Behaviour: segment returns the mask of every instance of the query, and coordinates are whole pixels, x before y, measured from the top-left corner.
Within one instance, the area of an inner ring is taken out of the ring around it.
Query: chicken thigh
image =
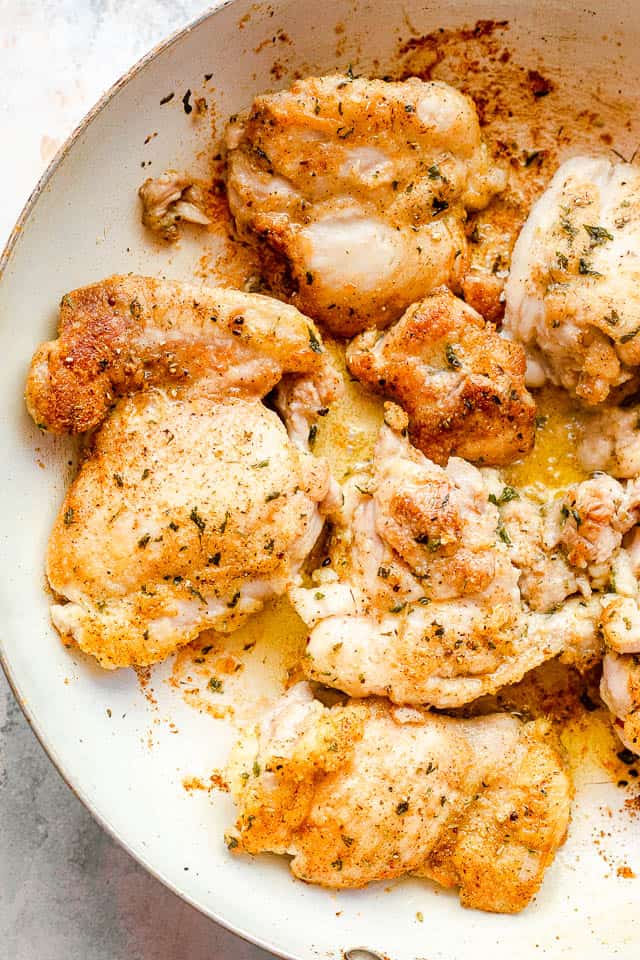
[[[506,285],[505,327],[530,353],[529,384],[538,387],[547,377],[591,405],[603,402],[612,391],[635,380],[640,357],[640,295],[638,291],[638,265],[640,254],[640,168],[627,163],[614,163],[604,158],[574,157],[560,166],[544,194],[533,207],[514,247],[510,275]]]
[[[460,706],[522,678],[527,671],[556,656],[582,670],[597,664],[603,656],[601,620],[605,607],[619,595],[638,603],[640,486],[635,480],[624,485],[604,474],[574,485],[538,503],[527,492],[505,485],[497,470],[481,470],[454,456],[443,469],[411,446],[402,431],[402,410],[389,404],[371,468],[346,480],[342,510],[333,516],[333,533],[324,565],[313,573],[313,586],[293,586],[290,599],[311,631],[302,665],[308,677],[357,697],[384,695],[397,703],[428,704],[445,709]]]
[[[332,398],[336,383],[314,325],[291,308],[265,298],[231,291],[207,290],[139,278],[113,278],[64,297],[60,339],[42,346],[35,355],[27,389],[28,404],[38,422],[57,432],[84,430],[99,423],[119,393],[124,395],[89,442],[84,458],[57,517],[49,543],[47,573],[51,588],[64,600],[51,607],[54,626],[107,668],[147,664],[160,660],[210,626],[227,632],[236,628],[269,597],[285,593],[323,527],[322,510],[332,499],[328,462],[310,455],[300,422],[311,422]],[[291,379],[281,403],[298,428],[293,441],[278,416],[259,400],[282,377]],[[293,413],[287,409],[287,397],[295,398]]]
[[[467,209],[480,209],[507,183],[504,171],[495,163],[482,139],[473,101],[445,83],[413,79],[396,83],[334,75],[298,80],[290,90],[256,97],[247,116],[232,118],[227,130],[228,161],[227,186],[230,207],[240,232],[262,239],[283,256],[295,281],[295,304],[339,335],[350,336],[369,326],[387,326],[410,304],[444,283],[458,290],[468,254],[463,225]]]
[[[410,307],[399,321],[382,335],[376,331],[367,331],[354,339],[346,351],[349,370],[368,387],[400,404],[409,415],[409,434],[413,443],[436,463],[445,464],[453,454],[478,463],[505,464],[527,453],[534,443],[535,404],[524,384],[526,361],[521,346],[504,339],[474,310],[444,288]]]
[[[384,695],[399,703],[428,703],[441,708],[456,707],[521,678],[529,670],[563,650],[566,640],[561,631],[548,631],[545,616],[527,620],[518,585],[520,571],[509,558],[510,542],[494,498],[479,471],[464,460],[451,457],[445,469],[428,460],[399,433],[386,426],[381,431],[372,471],[354,476],[344,486],[345,501],[330,544],[330,563],[314,573],[315,587],[294,587],[290,593],[293,604],[311,631],[303,664],[308,676],[355,696]]]
[[[227,774],[239,814],[235,830],[226,835],[231,850],[255,854],[265,851],[292,856],[290,867],[295,876],[332,888],[361,887],[373,881],[394,879],[410,872],[459,889],[460,900],[466,907],[510,913],[523,909],[538,890],[545,871],[565,837],[570,817],[571,783],[555,737],[544,722],[524,723],[503,713],[470,720],[457,720],[414,709],[396,708],[381,700],[356,701],[329,709],[314,699],[306,683],[295,686],[256,727],[246,730],[232,753]]]

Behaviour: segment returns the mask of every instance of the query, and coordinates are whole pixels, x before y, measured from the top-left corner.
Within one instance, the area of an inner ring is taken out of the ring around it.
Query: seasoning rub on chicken
[[[468,97],[446,84],[412,78],[402,83],[355,78],[350,74],[299,79],[289,90],[257,97],[246,115],[232,118],[227,130],[228,163],[227,186],[230,208],[240,232],[266,242],[285,259],[295,284],[294,303],[340,336],[350,336],[370,326],[385,327],[411,304],[444,283],[458,290],[467,265],[467,244],[464,228],[466,210],[482,209],[506,184],[506,176],[483,142],[475,106]]]
[[[327,708],[314,698],[307,684],[299,684],[288,692],[257,725],[244,731],[233,753],[226,773],[239,813],[235,828],[226,837],[231,850],[255,854],[265,851],[291,856],[290,867],[296,877],[332,888],[360,887],[377,880],[390,880],[408,873],[431,879],[447,887],[458,887],[462,905],[495,912],[516,913],[525,907],[539,888],[546,870],[565,837],[569,821],[572,786],[558,743],[545,721],[526,723],[502,713],[462,721],[412,708],[394,708],[386,701],[373,699]]]
[[[107,668],[153,663],[210,627],[226,631],[235,629],[268,598],[286,591],[321,530],[323,505],[331,500],[331,482],[327,462],[310,454],[300,422],[311,423],[334,397],[338,384],[313,323],[291,307],[264,297],[227,290],[213,290],[139,277],[114,277],[63,297],[59,338],[36,351],[27,386],[27,403],[36,422],[51,431],[74,433],[97,427],[55,522],[48,549],[47,576],[60,600],[51,607],[54,625]],[[286,387],[282,400],[285,416],[294,418],[296,446],[279,417],[259,401],[282,380]]]

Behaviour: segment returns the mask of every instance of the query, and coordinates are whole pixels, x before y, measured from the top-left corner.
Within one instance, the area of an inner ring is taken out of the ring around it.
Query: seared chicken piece
[[[328,465],[294,446],[277,415],[258,402],[235,399],[219,402],[203,397],[173,401],[158,389],[123,400],[104,424],[65,499],[53,529],[48,549],[47,576],[53,591],[70,602],[52,606],[52,620],[62,635],[71,635],[78,646],[108,668],[150,663],[160,660],[210,626],[226,632],[235,629],[268,598],[285,592],[324,525],[317,506],[329,493]]]
[[[399,703],[428,703],[441,708],[456,707],[521,678],[528,670],[562,651],[565,641],[561,632],[546,630],[544,615],[529,624],[518,586],[520,572],[510,559],[510,543],[496,504],[479,470],[463,460],[451,457],[445,470],[428,460],[401,435],[384,426],[377,445],[372,474],[355,475],[345,483],[342,515],[337,519],[330,551],[331,564],[316,571],[314,588],[296,587],[289,593],[296,608],[311,630],[304,665],[308,676],[355,696],[384,695]]]
[[[280,419],[259,401],[282,377],[292,379],[281,399],[284,411],[291,396],[296,420],[310,422],[332,397],[336,382],[313,323],[293,309],[265,298],[226,290],[208,290],[139,278],[114,278],[70,294],[63,301],[60,339],[40,347],[35,356],[26,394],[33,418],[55,432],[84,430],[99,423],[119,393],[126,392],[89,443],[87,454],[60,510],[49,544],[47,573],[51,588],[67,602],[54,604],[51,615],[58,630],[108,668],[156,662],[209,627],[227,631],[235,629],[268,598],[286,592],[322,529],[321,509],[330,506],[332,493],[327,461],[310,455],[303,430],[292,441]]]
[[[506,174],[492,159],[482,139],[473,101],[445,83],[410,79],[399,84],[334,75],[297,81],[290,90],[256,97],[247,116],[232,118],[227,130],[228,162],[227,185],[230,208],[240,232],[266,242],[286,259],[296,287],[295,304],[339,335],[350,336],[370,326],[387,326],[410,304],[444,283],[458,290],[468,256],[464,228],[465,210],[482,208],[506,184]]]
[[[376,331],[367,331],[354,339],[347,350],[347,360],[350,371],[372,390],[396,401],[409,415],[409,435],[413,443],[435,462],[445,465],[450,455],[456,455],[477,463],[505,464],[529,452],[534,442],[535,403],[523,384],[526,362],[522,347],[499,336],[492,325],[445,288],[411,306],[399,321],[382,335]]]
[[[640,358],[640,299],[637,262],[640,251],[640,168],[626,163],[613,163],[603,158],[576,157],[561,165],[542,197],[534,205],[516,243],[506,289],[505,328],[531,352],[530,385],[539,386],[547,376],[589,404],[597,404],[607,399],[611,391],[635,378]]]
[[[175,242],[178,237],[178,224],[182,221],[207,226],[211,221],[204,211],[205,199],[201,188],[190,178],[174,173],[167,172],[156,179],[146,179],[138,191],[142,204],[142,224],[160,238],[168,242]]]
[[[457,720],[415,709],[395,708],[381,700],[357,701],[328,709],[315,699],[305,683],[292,688],[259,724],[243,733],[233,753],[226,773],[240,813],[234,830],[226,836],[231,850],[255,854],[265,851],[291,856],[290,868],[296,877],[331,888],[361,887],[376,880],[389,880],[409,873],[433,879],[447,887],[458,887],[461,903],[467,907],[511,914],[524,908],[534,896],[568,829],[572,786],[559,746],[546,722],[526,723],[501,713],[470,720]]]
[[[267,297],[228,289],[212,289],[136,276],[115,276],[62,297],[58,339],[41,345],[33,357],[26,387],[26,403],[36,424],[55,433],[80,433],[99,425],[119,396],[157,385],[172,389],[174,397],[193,391],[216,398],[226,396],[263,397],[287,375],[312,377],[324,407],[335,395],[339,382],[313,323],[292,307]]]

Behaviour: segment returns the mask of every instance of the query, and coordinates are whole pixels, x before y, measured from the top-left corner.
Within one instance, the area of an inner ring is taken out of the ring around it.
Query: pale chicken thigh
[[[533,207],[515,245],[506,289],[505,329],[526,348],[530,356],[529,383],[538,387],[547,377],[589,404],[601,403],[615,390],[636,378],[640,355],[640,168],[627,163],[612,162],[604,158],[574,157],[560,166],[544,194]]]
[[[265,298],[226,290],[209,290],[140,278],[113,278],[64,297],[59,340],[38,348],[27,385],[28,404],[36,421],[57,432],[77,432],[96,425],[114,407],[88,444],[77,476],[60,509],[49,543],[47,573],[52,590],[63,600],[51,608],[57,630],[108,668],[148,664],[159,660],[209,627],[229,632],[271,597],[286,592],[317,539],[333,495],[327,461],[310,454],[303,424],[312,423],[334,395],[337,382],[312,322],[292,308]],[[280,400],[293,440],[277,414],[259,401],[282,378],[286,386]]]
[[[255,854],[265,851],[292,856],[291,871],[303,880],[335,888],[361,887],[373,881],[392,879],[410,873],[436,880],[447,887],[458,887],[463,906],[511,914],[524,908],[538,890],[545,871],[565,837],[570,817],[571,782],[557,742],[545,722],[525,723],[501,713],[470,720],[457,720],[414,709],[394,708],[386,701],[366,700],[328,708],[315,699],[305,683],[292,688],[257,725],[244,731],[232,754],[226,774],[240,813],[234,830],[226,836],[231,850]]]
[[[526,672],[562,650],[566,640],[560,631],[547,631],[544,616],[528,624],[519,589],[520,570],[510,560],[510,542],[495,501],[480,472],[466,461],[452,457],[445,469],[428,460],[401,435],[385,425],[378,442],[372,471],[351,477],[344,486],[345,501],[341,516],[336,521],[330,549],[330,564],[314,573],[315,587],[293,587],[289,596],[311,632],[303,664],[308,676],[355,696],[384,695],[399,703],[427,703],[443,708],[458,706],[521,678]]]
[[[458,290],[468,256],[464,228],[465,210],[482,208],[506,184],[506,174],[492,158],[482,139],[476,110],[471,99],[443,82],[424,82],[414,77],[402,83],[334,75],[298,80],[289,90],[257,97],[247,115],[232,118],[227,129],[227,188],[230,207],[240,232],[266,242],[284,257],[295,283],[294,303],[336,333],[347,337],[369,326],[387,326],[410,304],[444,283]]]
[[[400,404],[408,415],[410,440],[430,458],[443,465],[452,454],[479,463],[502,465],[528,453],[534,443],[535,404],[524,384],[526,361],[522,347],[501,337],[478,313],[445,288],[409,308],[399,321],[382,334],[377,331],[368,331],[355,338],[347,349],[347,362],[350,371],[370,389]]]
[[[350,477],[344,485],[343,509],[333,516],[334,526],[325,564],[313,573],[313,586],[293,586],[289,596],[310,631],[303,667],[308,677],[357,697],[383,695],[398,703],[427,703],[439,708],[457,707],[518,680],[529,670],[556,656],[584,671],[601,661],[604,652],[601,621],[605,607],[619,595],[638,603],[640,484],[598,475],[539,502],[508,485],[496,470],[480,470],[454,456],[443,469],[414,449],[402,433],[402,411],[388,404],[386,425],[381,432],[371,469]]]

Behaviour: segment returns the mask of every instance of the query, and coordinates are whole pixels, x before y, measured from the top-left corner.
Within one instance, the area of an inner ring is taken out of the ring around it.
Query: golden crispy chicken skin
[[[27,387],[28,406],[37,422],[56,432],[74,433],[99,425],[57,517],[48,548],[47,571],[50,587],[65,601],[54,604],[51,614],[57,629],[107,668],[154,663],[210,626],[223,631],[233,630],[269,598],[283,593],[292,584],[320,532],[332,489],[327,461],[310,455],[308,431],[334,397],[339,383],[312,322],[292,308],[268,298],[226,290],[211,290],[135,277],[113,278],[63,297],[60,337],[36,351]],[[285,423],[261,402],[262,396],[278,384],[277,402]]]
[[[464,225],[467,209],[482,209],[507,180],[482,140],[476,111],[471,99],[444,83],[413,79],[395,83],[334,75],[298,80],[290,90],[256,97],[247,116],[233,118],[227,129],[228,163],[227,184],[230,209],[241,232],[265,241],[285,258],[297,288],[294,303],[339,335],[350,336],[368,327],[389,325],[411,303],[445,282],[458,290],[468,256]]]
[[[257,726],[244,732],[232,754],[227,774],[239,814],[235,829],[226,836],[230,850],[255,854],[265,851],[292,856],[290,867],[295,876],[331,888],[361,887],[376,880],[388,880],[410,873],[428,877],[448,887],[458,887],[464,906],[491,911],[515,913],[524,908],[539,888],[545,871],[567,834],[572,786],[556,740],[545,722],[526,723],[499,713],[470,720],[458,720],[414,709],[396,708],[381,700],[353,702],[329,709],[314,699],[306,683],[292,689]]]
[[[504,339],[474,310],[444,288],[410,307],[398,322],[381,335],[376,331],[367,331],[354,339],[346,352],[349,370],[370,389],[397,402],[409,415],[409,432],[412,442],[436,463],[445,464],[452,454],[477,463],[503,465],[528,453],[534,443],[535,402],[524,386],[525,354],[520,345]]]
[[[119,396],[157,385],[183,393],[193,390],[214,397],[227,396],[264,397],[284,376],[309,374],[327,398],[337,389],[337,381],[313,322],[290,306],[270,298],[229,289],[212,289],[136,276],[115,276],[65,295],[61,301],[58,339],[41,345],[33,357],[26,387],[26,403],[35,423],[55,433],[80,433],[99,425]]]

